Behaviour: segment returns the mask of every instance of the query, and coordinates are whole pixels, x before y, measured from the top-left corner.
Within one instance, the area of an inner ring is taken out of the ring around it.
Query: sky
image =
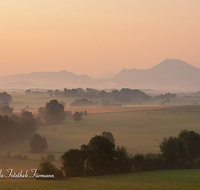
[[[200,0],[103,0],[10,0],[2,1],[0,3],[0,76],[4,76],[21,73],[57,71],[66,70],[79,75],[86,74],[92,77],[99,77],[107,71],[118,73],[124,68],[129,69],[135,68],[142,69],[147,69],[156,65],[165,59],[181,59],[196,67],[200,68],[200,4]]]

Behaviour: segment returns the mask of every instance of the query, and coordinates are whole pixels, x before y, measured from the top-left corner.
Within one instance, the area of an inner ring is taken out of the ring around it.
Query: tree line
[[[28,139],[36,132],[37,128],[36,119],[35,121],[34,117],[31,112],[25,111],[27,112],[22,113],[21,116],[14,115],[8,116],[1,116],[0,114],[0,143],[3,144],[10,142],[15,142],[13,141],[24,139]]]
[[[103,131],[101,135],[96,135],[89,140],[88,144],[83,144],[80,149],[71,149],[65,152],[62,156],[62,165],[61,170],[58,171],[60,175],[63,171],[66,177],[76,177],[85,176],[102,175],[143,171],[161,170],[168,169],[183,169],[200,168],[200,134],[193,131],[182,130],[177,137],[170,136],[169,138],[164,138],[162,142],[159,144],[160,152],[159,154],[152,153],[144,154],[137,154],[133,156],[128,153],[125,147],[120,147],[115,145],[115,140],[112,133]],[[43,162],[42,165],[46,165]],[[58,170],[54,170],[57,172]]]

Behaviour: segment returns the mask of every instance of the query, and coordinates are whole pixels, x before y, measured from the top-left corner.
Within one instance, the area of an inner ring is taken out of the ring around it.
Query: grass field
[[[45,156],[49,153],[52,153],[56,155],[56,159],[66,151],[72,148],[79,148],[83,144],[87,144],[90,139],[96,134],[99,135],[104,131],[108,131],[112,132],[116,141],[116,145],[124,146],[127,147],[128,152],[132,154],[141,153],[148,153],[150,152],[159,153],[159,144],[163,139],[164,137],[177,136],[182,129],[193,130],[200,133],[200,106],[184,106],[180,107],[175,107],[159,110],[139,110],[126,112],[90,114],[83,116],[83,120],[78,123],[73,121],[71,117],[67,118],[64,124],[39,127],[37,131],[39,134],[46,137],[48,144],[48,150],[46,153],[38,154],[29,153],[30,149],[28,140],[21,141],[0,146],[0,156],[6,156],[8,150],[13,155],[19,154],[28,155],[28,158],[35,159],[40,159],[41,156]]]
[[[21,109],[28,105],[31,108],[33,108],[33,110],[37,110],[39,107],[43,107],[47,104],[46,103],[53,99],[57,99],[60,102],[65,102],[67,108],[74,100],[82,98],[80,97],[69,97],[57,96],[53,96],[37,94],[29,94],[13,93],[15,94],[11,94],[12,98],[12,103],[11,101],[10,106],[17,110]],[[170,99],[170,102],[165,105],[167,106],[173,106],[188,105],[192,105],[195,103],[200,105],[200,97],[177,97],[179,98],[174,98]],[[163,100],[158,100],[147,104],[141,105],[140,107],[150,106],[151,107],[157,107],[161,104],[159,103]],[[89,100],[94,101],[100,101],[100,99],[93,98],[89,98]],[[138,105],[134,105],[136,106],[130,106],[133,107],[138,107]]]
[[[66,110],[75,111],[82,111],[87,110],[89,114],[83,117],[83,120],[78,123],[74,121],[69,116],[62,125],[54,125],[38,127],[37,133],[46,137],[48,144],[48,150],[44,153],[30,153],[29,140],[25,140],[0,146],[0,169],[4,169],[12,168],[15,170],[24,170],[38,168],[42,156],[52,153],[57,157],[54,163],[59,168],[62,163],[58,161],[60,156],[66,151],[72,148],[79,148],[83,144],[87,144],[90,139],[96,134],[101,134],[102,131],[108,131],[112,132],[116,141],[116,145],[125,146],[130,154],[142,153],[159,153],[159,144],[164,137],[177,136],[182,129],[193,130],[200,133],[200,106],[164,106],[142,105],[144,106],[122,107],[122,111],[120,107],[76,108],[66,108]],[[26,189],[49,189],[47,190],[56,189],[97,189],[117,189],[171,189],[199,189],[200,185],[200,170],[177,170],[175,171],[163,171],[149,172],[92,177],[74,178],[58,181],[49,181],[25,179],[0,179],[1,184],[0,189],[17,189],[21,190]],[[53,98],[48,96],[34,95],[29,96],[16,94],[13,98],[12,106],[16,108],[22,108],[27,105],[34,108],[42,106],[47,102]],[[8,151],[13,155],[20,154],[28,156],[28,160],[18,160],[5,158]],[[70,103],[76,98],[58,97],[58,100]],[[185,105],[188,105],[192,102],[190,98]]]
[[[198,190],[200,187],[200,170],[172,170],[170,171],[162,171],[146,172],[126,174],[111,175],[105,176],[88,177],[76,178],[72,178],[65,180],[51,180],[53,181],[46,180],[24,179],[0,179],[1,186],[1,190],[9,190],[13,189],[16,190],[75,190],[79,189],[84,190],[103,190],[101,189],[108,190]]]

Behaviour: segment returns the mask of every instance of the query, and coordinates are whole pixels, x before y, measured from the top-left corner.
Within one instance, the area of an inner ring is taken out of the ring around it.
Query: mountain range
[[[142,69],[144,70],[136,69],[123,69],[122,71],[112,78],[109,80],[116,82],[119,86],[128,87],[153,89],[166,90],[182,90],[186,91],[191,90],[199,90],[200,88],[200,69],[193,66],[181,60],[173,59],[166,59],[157,65],[149,69]]]
[[[92,78],[86,75],[77,75],[71,72],[66,71],[54,72],[36,72],[25,74],[20,74],[0,77],[0,88],[7,89],[21,89],[38,88],[53,89],[72,88],[76,88],[80,87],[85,88],[89,87],[90,88],[102,89],[109,88],[121,88],[144,89],[164,90],[195,91],[200,91],[200,69],[193,66],[181,60],[175,59],[166,59],[157,65],[149,69],[124,69],[120,72],[114,76],[111,72],[104,75],[104,79],[98,79]],[[109,73],[112,77],[108,79]]]

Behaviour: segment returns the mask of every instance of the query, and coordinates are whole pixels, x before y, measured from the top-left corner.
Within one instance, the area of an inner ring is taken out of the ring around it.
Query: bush
[[[46,178],[49,179],[59,179],[63,178],[63,172],[57,168],[56,169],[55,165],[48,161],[43,161],[45,162],[41,162],[40,164],[37,172],[41,175],[41,174],[46,175],[54,175],[54,178]],[[41,179],[43,178],[38,178]]]
[[[82,114],[77,111],[77,113],[76,111],[73,115],[73,120],[77,121],[78,123],[81,119],[82,121]]]
[[[109,139],[111,143],[112,142],[114,144],[115,144],[115,140],[112,133],[110,132],[103,131],[101,135],[104,137]]]
[[[46,138],[42,137],[38,134],[36,134],[31,138],[30,143],[31,151],[29,152],[40,153],[38,152],[43,152],[47,149],[48,149]]]
[[[144,161],[144,155],[142,154],[137,154],[133,157],[132,157],[131,161],[132,161],[134,171],[139,171],[137,172],[142,171],[143,171]]]
[[[164,164],[162,158],[160,157],[162,156],[154,153],[147,153],[149,154],[145,154],[144,157],[144,163],[143,170],[146,171],[150,171],[162,169],[164,168]]]

